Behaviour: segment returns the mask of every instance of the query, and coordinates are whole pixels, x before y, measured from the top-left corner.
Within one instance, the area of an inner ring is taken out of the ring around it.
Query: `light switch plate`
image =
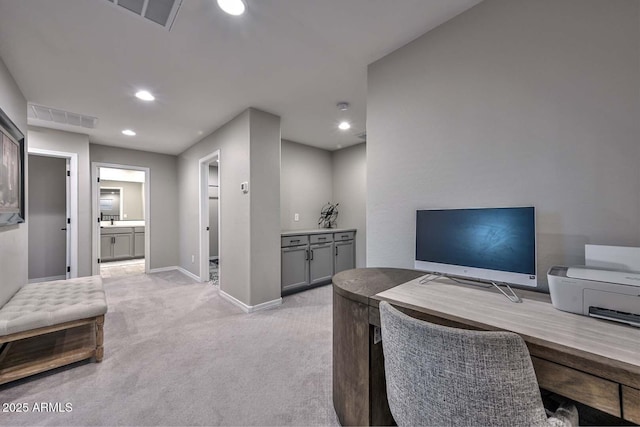
[[[249,186],[248,182],[242,182],[241,184],[241,188],[242,192],[246,194],[247,193],[249,192]]]
[[[297,221],[295,222],[299,221],[299,215],[300,214],[296,213],[294,215],[294,221]]]

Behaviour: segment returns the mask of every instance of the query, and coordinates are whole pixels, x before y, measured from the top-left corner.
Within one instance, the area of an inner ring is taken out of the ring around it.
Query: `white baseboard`
[[[278,306],[282,304],[282,298],[280,298],[253,306],[250,306],[246,304],[232,296],[222,290],[218,291],[222,297],[228,301],[235,305],[241,309],[246,313],[250,313],[258,311],[267,309]]]
[[[54,276],[38,278],[30,279],[29,278],[28,283],[35,283],[53,281],[60,280],[64,280],[66,279],[66,275],[62,275],[58,276]]]
[[[187,270],[179,266],[170,266],[168,267],[164,267],[151,269],[150,268],[149,273],[156,273],[176,270],[189,277],[199,282],[201,282],[200,277],[199,277]]]

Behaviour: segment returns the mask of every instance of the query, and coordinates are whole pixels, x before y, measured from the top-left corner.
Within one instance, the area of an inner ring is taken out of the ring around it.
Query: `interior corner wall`
[[[280,206],[280,182],[281,142],[280,117],[266,112],[250,108],[250,180],[249,184],[251,232],[250,238],[251,283],[250,305],[254,306],[281,298],[281,272],[280,245],[281,241]]]
[[[367,180],[367,151],[365,142],[357,145],[332,152],[333,182],[333,201],[338,204],[338,227],[356,228],[356,268],[362,268],[366,266],[366,206]]]
[[[282,140],[281,145],[281,173],[280,190],[281,200],[280,204],[281,230],[298,230],[318,228],[318,220],[322,207],[329,202],[333,202],[332,187],[333,180],[331,152],[290,141]],[[298,212],[300,221],[295,221],[294,216]]]
[[[179,237],[178,228],[178,191],[177,160],[176,156],[94,144],[90,144],[90,162],[108,163],[149,168],[150,206],[150,223],[146,225],[146,232],[150,232],[150,269],[168,267],[178,266],[178,241]]]
[[[538,263],[537,268],[539,287],[547,290],[546,271],[553,264],[584,264],[584,244],[640,245],[640,134],[638,126],[640,114],[639,77],[639,1],[543,0],[529,1],[487,0],[369,66],[367,112],[367,228],[367,265],[372,266],[413,267],[416,209],[534,205],[537,211]]]
[[[0,277],[0,307],[23,285],[27,283],[28,277],[28,206],[26,206],[26,222],[12,226],[0,227]],[[27,105],[26,100],[8,69],[0,57],[0,107],[25,136],[25,181],[27,176],[28,164]],[[25,182],[25,201],[28,200],[28,182]]]
[[[200,245],[199,203],[200,159],[220,150],[219,162],[220,226],[219,234],[220,244],[220,286],[222,291],[247,304],[250,300],[250,213],[249,194],[244,194],[240,189],[240,183],[249,181],[250,175],[250,119],[249,110],[246,110],[179,155],[178,159],[179,211],[179,265],[195,275],[200,276]]]
[[[74,153],[78,154],[78,211],[77,215],[78,225],[78,277],[90,276],[92,271],[91,260],[92,243],[91,198],[91,186],[89,152],[89,139],[88,135],[30,126],[28,128],[29,144],[30,148],[34,148],[55,151]]]

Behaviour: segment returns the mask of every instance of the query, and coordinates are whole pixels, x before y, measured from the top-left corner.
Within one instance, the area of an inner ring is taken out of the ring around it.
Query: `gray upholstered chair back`
[[[474,331],[452,328],[428,323],[406,315],[385,302],[380,303],[384,360],[388,399],[392,414],[399,426],[417,426],[421,425],[454,426],[480,425],[485,426],[540,426],[577,424],[577,411],[574,420],[547,418],[529,353],[523,339],[515,333]]]

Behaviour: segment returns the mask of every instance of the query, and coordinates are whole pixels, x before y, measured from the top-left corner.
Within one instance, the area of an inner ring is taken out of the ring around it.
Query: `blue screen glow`
[[[535,226],[535,213],[533,207],[513,208],[463,209],[441,210],[417,210],[416,235],[416,260],[519,273],[532,275],[536,275]]]

